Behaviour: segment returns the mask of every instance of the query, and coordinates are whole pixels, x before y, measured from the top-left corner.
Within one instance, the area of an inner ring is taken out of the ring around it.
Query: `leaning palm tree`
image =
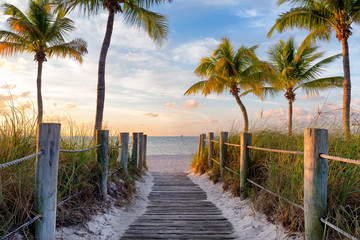
[[[275,70],[271,83],[272,87],[267,88],[266,91],[270,92],[274,92],[282,91],[288,102],[288,112],[289,116],[288,121],[288,134],[291,135],[292,131],[293,103],[296,98],[295,92],[301,88],[307,94],[319,94],[319,91],[330,89],[336,87],[341,87],[343,83],[343,77],[334,77],[318,78],[325,71],[324,67],[341,56],[341,54],[336,55],[323,59],[316,63],[313,63],[324,56],[324,52],[317,52],[318,47],[313,44],[307,45],[307,43],[297,48],[292,37],[287,42],[281,41],[270,48],[269,52],[268,52],[271,64],[274,66]]]
[[[213,92],[219,94],[223,93],[224,91],[229,90],[231,95],[234,97],[242,112],[244,120],[244,132],[248,132],[248,126],[249,124],[247,111],[243,103],[240,98],[239,93],[251,90],[256,95],[262,97],[260,90],[263,86],[263,82],[267,79],[267,72],[270,70],[267,64],[261,61],[256,57],[255,52],[257,45],[249,48],[242,46],[235,52],[228,38],[223,38],[221,43],[213,53],[211,56],[202,58],[201,63],[195,70],[195,75],[206,78],[207,79],[196,83],[185,92],[185,95],[195,94],[200,92],[205,96]]]
[[[351,92],[350,67],[349,60],[349,54],[348,39],[352,33],[352,25],[356,23],[360,23],[360,0],[278,0],[279,5],[288,2],[292,3],[294,7],[289,11],[283,14],[277,19],[276,23],[269,32],[268,35],[270,37],[275,29],[280,32],[297,27],[297,28],[310,30],[311,32],[307,38],[308,42],[318,39],[323,40],[329,40],[332,32],[336,32],[336,38],[342,42],[344,76],[343,89],[343,121],[345,138],[350,137],[350,114]]]
[[[4,15],[10,15],[7,22],[9,30],[0,30],[0,56],[10,56],[24,52],[34,54],[34,60],[38,62],[37,82],[38,123],[41,123],[43,118],[43,106],[41,90],[43,62],[47,61],[47,57],[69,57],[74,59],[81,63],[83,54],[87,53],[87,43],[81,39],[77,39],[67,42],[66,37],[67,33],[75,29],[73,22],[71,19],[65,17],[65,13],[61,11],[54,15],[50,3],[44,0],[30,0],[27,12],[23,13],[20,9],[13,5],[7,4],[2,5]]]
[[[90,15],[99,13],[99,11],[104,10],[108,11],[108,17],[106,31],[102,46],[100,53],[98,69],[97,103],[95,121],[95,131],[102,128],[103,117],[105,97],[105,66],[107,53],[110,45],[113,30],[114,18],[117,13],[122,13],[125,21],[131,25],[129,26],[135,26],[142,29],[147,32],[150,38],[154,40],[156,44],[161,45],[164,43],[167,37],[168,30],[167,25],[167,20],[165,16],[151,11],[148,9],[152,6],[167,2],[172,2],[172,0],[55,0],[60,6],[60,7],[68,10],[72,10],[76,7],[80,7],[80,10]]]

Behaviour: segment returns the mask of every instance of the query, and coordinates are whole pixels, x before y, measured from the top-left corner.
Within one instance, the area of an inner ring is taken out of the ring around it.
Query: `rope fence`
[[[38,152],[34,154],[18,159],[7,163],[3,164],[0,165],[0,169],[2,169],[13,165],[18,164],[22,162],[30,159],[43,154],[43,152],[41,151],[39,152]]]
[[[219,166],[220,164],[220,163],[214,159],[212,157],[211,160],[218,164]]]
[[[84,191],[79,191],[79,192],[73,195],[57,204],[57,208],[59,206],[61,206],[73,198],[77,196],[82,194],[83,192]]]
[[[137,168],[141,169],[144,167],[143,162],[146,158],[146,150],[147,136],[142,133],[137,133],[139,137],[136,142],[128,142],[129,137],[129,133],[121,133],[121,141],[119,146],[108,146],[109,140],[109,130],[97,130],[97,145],[86,149],[74,150],[58,149],[61,141],[60,130],[61,125],[49,123],[46,124],[40,124],[38,128],[39,133],[36,140],[38,149],[47,149],[45,150],[0,165],[0,170],[7,167],[20,163],[32,158],[42,155],[37,161],[35,165],[35,189],[38,188],[34,193],[34,210],[40,214],[31,219],[27,222],[18,227],[4,236],[0,236],[0,240],[8,239],[20,230],[27,227],[41,218],[41,224],[36,224],[35,229],[36,235],[43,239],[55,239],[56,213],[50,209],[45,207],[43,203],[49,204],[56,203],[58,189],[57,184],[58,179],[56,178],[58,171],[59,153],[79,153],[88,151],[102,147],[105,149],[119,149],[126,146],[119,155],[117,160],[127,174],[127,167],[129,163],[128,158],[128,145],[133,145],[133,151],[136,146],[137,152],[132,154],[132,161]],[[97,154],[96,159],[102,169],[100,182],[103,198],[106,200],[108,196],[107,190],[108,174],[103,174],[105,170],[108,173],[108,160],[109,156],[106,150],[104,154]],[[60,202],[55,206],[60,207],[72,199],[84,193],[83,191],[80,191]]]
[[[242,146],[239,144],[234,144],[225,142],[224,144],[229,146],[240,147]]]
[[[109,146],[110,149],[118,149],[122,148],[123,144],[121,144],[115,147]]]
[[[253,146],[247,146],[247,148],[252,149],[265,151],[272,152],[282,153],[291,154],[300,155],[304,155],[304,152],[300,151],[283,150],[277,149],[264,148]]]
[[[303,210],[304,210],[304,207],[289,200],[288,199],[281,196],[262,186],[249,179],[246,179],[247,181],[256,186],[273,195],[279,198],[280,199],[281,199],[295,207],[299,208]]]
[[[60,149],[59,152],[68,153],[77,153],[89,151],[100,147],[102,145],[100,144],[98,145],[97,145],[93,147],[87,149],[79,150],[66,150]]]
[[[324,154],[320,154],[320,157],[332,160],[344,162],[360,165],[360,161],[358,160],[351,159],[347,158],[338,157]]]
[[[1,238],[0,240],[4,240],[8,238],[15,233],[24,228],[28,226],[44,216],[41,215],[39,214],[37,215],[33,218],[19,227],[14,230]]]
[[[343,235],[348,238],[352,240],[358,240],[358,238],[356,238],[353,236],[347,233],[341,229],[330,223],[331,222],[326,221],[326,219],[322,218],[320,218],[320,221],[324,223],[326,225]]]
[[[239,176],[240,176],[240,173],[236,172],[233,170],[225,166],[224,167],[225,169]]]

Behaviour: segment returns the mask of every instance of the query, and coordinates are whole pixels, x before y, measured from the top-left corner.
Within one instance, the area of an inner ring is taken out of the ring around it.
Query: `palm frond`
[[[307,82],[300,85],[296,88],[295,87],[294,91],[300,88],[305,91],[306,94],[308,95],[315,94],[319,94],[320,91],[327,90],[338,87],[342,87],[344,78],[339,76],[337,77],[322,78]]]
[[[166,16],[150,11],[144,8],[139,7],[136,0],[127,0],[123,7],[124,18],[126,22],[128,22],[131,26],[135,26],[144,30],[155,43],[160,46],[164,44],[167,39],[168,29],[168,25]]]
[[[81,63],[82,63],[82,56],[88,52],[87,49],[87,42],[81,39],[76,39],[70,42],[52,46],[50,47],[46,50],[49,56],[50,57],[55,56],[64,58],[69,57],[74,59]]]
[[[19,53],[25,52],[26,51],[26,47],[22,44],[17,43],[5,42],[0,42],[0,56],[6,56],[6,57],[15,55]]]

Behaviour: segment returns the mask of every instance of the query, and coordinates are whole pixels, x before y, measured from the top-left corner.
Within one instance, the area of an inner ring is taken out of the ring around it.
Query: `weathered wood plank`
[[[212,203],[208,201],[206,194],[199,186],[195,184],[183,173],[152,173],[154,178],[152,190],[148,197],[149,204],[145,213],[141,216],[130,226],[121,239],[237,239],[233,234],[233,227],[229,221],[223,216],[221,211]]]

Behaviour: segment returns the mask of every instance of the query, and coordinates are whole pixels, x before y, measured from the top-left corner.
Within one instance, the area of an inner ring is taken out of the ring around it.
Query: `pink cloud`
[[[175,103],[173,102],[174,103],[167,102],[165,105],[165,107],[170,108],[174,108],[175,107]]]
[[[200,105],[200,103],[194,99],[190,99],[186,101],[182,108],[185,109],[193,109],[198,107],[202,107],[204,106]]]
[[[160,116],[156,113],[147,113],[143,114],[145,116],[156,117]]]

